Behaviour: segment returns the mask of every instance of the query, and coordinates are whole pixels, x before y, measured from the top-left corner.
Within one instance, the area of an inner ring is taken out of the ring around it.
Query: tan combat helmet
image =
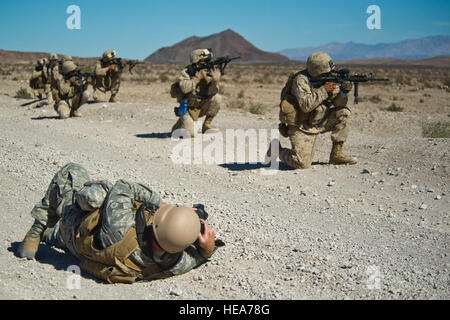
[[[329,55],[323,52],[313,52],[309,57],[306,64],[308,73],[312,76],[316,77],[322,74],[328,73],[332,71],[334,67],[332,59]]]
[[[46,64],[47,60],[48,59],[43,58],[38,60],[37,61],[37,65],[40,66],[44,66]]]
[[[169,253],[179,253],[196,241],[200,232],[200,221],[198,216],[192,208],[167,205],[156,211],[152,224],[153,231],[157,242],[163,250]]]
[[[192,51],[190,55],[190,59],[191,63],[197,63],[203,60],[214,57],[210,49],[197,49],[193,51]]]
[[[54,53],[51,53],[49,56],[49,61],[56,60],[58,60],[58,55]]]
[[[66,54],[66,55],[63,56],[62,61],[65,61],[63,62],[67,61],[71,61],[73,60],[71,55]]]
[[[63,74],[67,74],[77,69],[77,65],[71,61],[65,61],[62,66],[62,70]]]
[[[104,51],[104,52],[102,56],[102,60],[104,61],[108,61],[111,60],[115,58],[117,52],[114,50],[108,50]]]

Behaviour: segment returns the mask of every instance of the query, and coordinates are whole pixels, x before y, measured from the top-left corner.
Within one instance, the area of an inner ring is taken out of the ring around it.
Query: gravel
[[[58,121],[51,106],[30,111],[20,105],[25,101],[0,95],[0,194],[3,211],[0,219],[1,242],[0,299],[252,299],[449,299],[449,188],[448,169],[449,139],[426,139],[419,136],[397,136],[386,131],[382,137],[363,130],[358,120],[345,146],[346,152],[357,157],[360,162],[353,166],[327,165],[331,144],[329,135],[319,136],[315,159],[311,170],[295,171],[282,167],[273,175],[262,174],[265,169],[258,165],[229,163],[184,165],[172,163],[170,156],[178,142],[165,137],[174,122],[173,105],[151,103],[101,103],[82,106],[83,117]],[[35,262],[18,258],[14,253],[33,221],[29,213],[42,196],[55,172],[67,162],[76,162],[86,167],[93,179],[107,179],[113,181],[123,178],[146,184],[158,191],[166,202],[184,204],[204,203],[210,215],[208,221],[226,245],[218,250],[207,263],[183,275],[162,280],[131,284],[105,284],[82,272],[80,277],[66,270],[79,264],[76,258],[59,250],[41,244]],[[246,127],[250,124],[255,128],[276,128],[277,123],[272,116],[262,117],[230,110],[220,112],[215,123],[220,129]],[[406,121],[399,116],[385,120],[397,130]],[[288,145],[288,140],[281,138],[282,145]]]

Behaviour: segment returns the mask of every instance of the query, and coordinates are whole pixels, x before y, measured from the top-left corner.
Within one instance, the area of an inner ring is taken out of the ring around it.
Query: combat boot
[[[343,142],[337,143],[333,142],[333,145],[332,150],[330,156],[330,161],[329,159],[330,164],[341,165],[347,164],[351,164],[352,165],[357,163],[357,159],[356,158],[344,155],[343,151],[342,150],[343,146]]]
[[[110,100],[109,98],[109,102],[113,103],[117,102],[116,95],[111,95]]]
[[[204,133],[208,131],[209,130],[214,129],[216,128],[212,126],[211,123],[213,119],[213,117],[206,117],[206,118],[203,124],[202,129],[202,133]]]
[[[18,250],[18,256],[22,258],[26,258],[30,260],[34,259],[37,252],[40,241],[40,237],[36,238],[34,238],[28,235],[26,235],[19,247]]]
[[[18,249],[18,256],[22,258],[26,258],[30,260],[34,259],[40,242],[45,229],[45,225],[36,220],[35,221],[23,240]]]
[[[70,117],[71,110],[67,104],[60,104],[57,108],[57,112],[59,115],[60,119],[66,119]]]

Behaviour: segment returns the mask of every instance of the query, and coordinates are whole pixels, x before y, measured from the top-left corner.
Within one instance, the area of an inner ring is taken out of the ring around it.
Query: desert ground
[[[16,94],[22,87],[30,92],[27,81],[31,73],[31,65],[0,64],[0,200],[2,204],[0,254],[0,299],[188,299],[276,300],[287,299],[450,299],[449,276],[449,210],[450,204],[449,163],[450,70],[433,68],[355,67],[359,72],[374,72],[377,77],[390,77],[389,84],[361,85],[359,105],[348,104],[352,111],[352,130],[343,150],[359,159],[357,166],[337,166],[328,164],[331,142],[329,133],[320,136],[313,165],[309,170],[291,170],[279,163],[279,169],[267,168],[263,163],[231,162],[178,164],[171,157],[180,142],[171,139],[169,132],[176,119],[173,110],[176,103],[169,95],[170,82],[177,77],[181,65],[142,65],[135,68],[133,75],[124,74],[118,103],[99,102],[86,104],[80,110],[84,117],[59,120],[52,106],[28,110],[31,99]],[[207,263],[183,275],[153,282],[139,282],[131,285],[102,283],[83,272],[78,287],[70,286],[73,274],[66,270],[79,263],[76,257],[41,243],[36,260],[30,261],[16,257],[17,248],[33,221],[29,213],[42,196],[56,171],[69,161],[82,164],[94,179],[125,179],[143,183],[158,191],[165,202],[188,205],[203,203],[210,215],[208,221],[225,246],[218,249]],[[221,89],[227,103],[213,122],[223,134],[228,129],[276,129],[278,125],[278,106],[280,92],[289,74],[301,66],[255,66],[235,65],[228,68]],[[204,150],[216,135],[202,137]],[[260,145],[259,150],[264,153],[270,140]],[[289,146],[287,138],[281,138],[282,146]]]

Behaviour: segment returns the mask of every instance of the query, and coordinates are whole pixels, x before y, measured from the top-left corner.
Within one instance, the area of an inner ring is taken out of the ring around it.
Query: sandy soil
[[[340,167],[327,164],[331,145],[329,134],[320,136],[313,167],[304,171],[294,171],[282,166],[270,175],[262,164],[221,162],[184,165],[172,163],[171,156],[179,141],[173,141],[167,134],[176,119],[173,113],[174,102],[168,97],[169,84],[158,82],[142,84],[127,80],[122,83],[119,103],[92,103],[82,107],[83,118],[58,120],[52,106],[31,110],[22,105],[31,101],[11,98],[18,89],[27,86],[22,82],[3,78],[0,82],[0,200],[2,204],[0,254],[0,299],[341,299],[449,299],[449,207],[450,203],[449,170],[450,143],[448,139],[422,138],[422,121],[449,120],[449,92],[435,88],[412,90],[406,87],[364,86],[360,91],[364,101],[353,107],[353,128],[344,150],[360,159],[357,165]],[[67,283],[71,276],[67,269],[79,262],[73,256],[41,244],[36,261],[21,259],[14,254],[33,220],[29,213],[35,203],[40,200],[55,172],[67,162],[77,162],[86,167],[93,178],[115,180],[122,178],[144,183],[157,190],[166,202],[186,204],[204,203],[210,214],[209,222],[226,246],[217,251],[210,261],[189,273],[169,279],[130,285],[102,283],[83,273],[79,289],[70,289]],[[229,81],[225,86],[225,96],[231,103],[216,116],[215,124],[223,133],[228,129],[277,129],[277,105],[281,84],[232,85]],[[245,99],[264,102],[268,106],[263,114],[253,114],[232,105],[241,90],[245,90]],[[404,107],[404,112],[382,111],[393,102]],[[379,96],[380,101],[370,102],[372,96]],[[283,138],[282,144],[288,146],[288,141]]]

